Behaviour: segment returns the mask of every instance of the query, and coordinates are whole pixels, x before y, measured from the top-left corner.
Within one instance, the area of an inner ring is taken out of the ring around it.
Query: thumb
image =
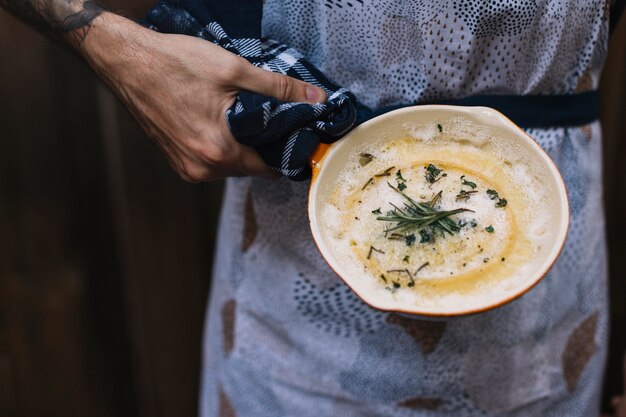
[[[245,68],[243,76],[235,82],[237,87],[246,90],[277,98],[282,101],[295,102],[305,102],[313,104],[324,102],[326,99],[326,95],[323,89],[295,78],[276,73],[256,67],[249,63]]]

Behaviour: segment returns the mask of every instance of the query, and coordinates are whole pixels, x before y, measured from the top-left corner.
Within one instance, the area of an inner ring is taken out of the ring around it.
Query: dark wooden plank
[[[624,389],[622,369],[623,357],[626,347],[626,256],[626,224],[623,220],[626,209],[626,143],[626,80],[623,76],[626,72],[626,20],[623,16],[610,42],[609,53],[601,83],[601,110],[604,138],[605,186],[605,199],[607,219],[607,230],[609,249],[610,292],[611,308],[611,338],[607,370],[604,387],[603,409],[610,411],[609,401],[612,396],[622,393]]]
[[[12,361],[6,352],[0,352],[0,415],[11,415],[16,414],[17,406],[15,394],[14,390],[15,386],[13,379]],[[4,341],[5,342],[0,342],[2,346],[6,346],[8,342]],[[0,324],[4,329],[7,326]]]
[[[0,143],[0,249],[4,255],[0,261],[0,333],[7,336],[0,339],[0,382],[8,382],[0,397],[0,415],[112,415],[179,416],[196,415],[202,327],[210,273],[213,232],[222,184],[186,185],[173,174],[158,151],[143,137],[126,112],[114,104],[113,113],[121,115],[117,152],[100,140],[100,133],[111,136],[109,126],[98,126],[97,118],[112,114],[95,107],[94,78],[84,66],[3,13],[0,22],[1,59],[4,64],[0,70],[0,125],[3,139]],[[142,16],[150,1],[124,4],[132,16]]]
[[[123,317],[120,312],[122,294],[116,290],[116,261],[108,244],[112,239],[103,168],[98,152],[99,142],[94,93],[95,79],[83,64],[4,13],[0,12],[0,133],[0,335],[0,378],[10,384],[0,397],[0,415],[93,416],[135,415],[132,385]]]
[[[55,75],[53,98],[56,105],[57,135],[70,145],[67,166],[71,166],[71,179],[72,193],[68,198],[72,215],[66,226],[71,230],[72,241],[69,250],[79,259],[85,275],[85,292],[81,304],[90,324],[83,335],[83,347],[87,361],[81,365],[85,373],[97,375],[100,379],[90,387],[115,415],[120,413],[131,416],[137,412],[133,382],[133,364],[131,360],[123,284],[125,277],[118,261],[119,255],[110,200],[111,193],[107,167],[104,160],[96,90],[99,82],[88,67],[66,53],[60,54],[56,53],[50,57],[50,68]]]
[[[611,253],[610,265],[611,275],[613,310],[615,314],[626,315],[626,259],[623,255],[626,251],[626,224],[622,221],[626,208],[626,166],[624,162],[626,155],[626,82],[624,75],[626,71],[626,19],[622,18],[612,37],[601,86],[602,96],[602,119],[605,143],[605,172],[607,216],[608,236]]]
[[[139,409],[142,416],[193,416],[197,414],[202,331],[210,278],[214,237],[223,183],[192,185],[184,183],[174,174],[157,148],[146,138],[125,109],[105,94],[101,96],[101,111],[115,127],[110,126],[104,138],[109,170],[118,249],[125,279],[126,309],[130,332]],[[109,8],[135,19],[141,18],[154,2],[149,0],[136,0],[132,2],[110,0],[105,3]]]
[[[123,179],[123,184],[114,188],[119,195],[113,197],[118,207],[114,210],[120,216],[115,222],[123,228],[119,234],[123,239],[125,274],[126,278],[127,308],[132,327],[134,356],[137,362],[137,379],[142,382],[138,388],[142,415],[169,416],[192,416],[197,414],[202,327],[209,284],[214,234],[221,194],[221,183],[193,185],[182,182],[167,164],[161,152],[145,137],[129,114],[121,106],[116,105],[118,130],[106,140],[116,141],[117,155],[112,152],[110,165],[121,171],[114,175]]]

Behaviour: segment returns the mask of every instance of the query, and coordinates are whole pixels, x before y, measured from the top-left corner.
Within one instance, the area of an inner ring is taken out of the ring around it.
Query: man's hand
[[[47,0],[0,0],[0,5],[45,33],[61,38],[74,47],[126,105],[144,130],[161,148],[172,166],[184,180],[195,182],[212,180],[230,176],[253,175],[269,177],[277,176],[265,164],[253,149],[239,144],[230,133],[225,116],[226,111],[234,102],[238,91],[243,89],[289,101],[317,103],[326,100],[322,89],[295,79],[256,68],[245,60],[209,42],[193,37],[156,33],[120,16],[102,10],[89,1]]]
[[[159,34],[146,29],[116,15],[105,13],[93,23],[90,36],[83,44],[83,53],[91,65],[120,97],[146,132],[162,149],[174,169],[187,181],[203,181],[229,176],[248,175],[275,176],[253,149],[239,144],[230,134],[225,117],[226,110],[233,104],[238,91],[243,89],[277,97],[283,100],[317,102],[325,100],[323,90],[294,79],[256,68],[245,60],[207,41],[182,35]]]

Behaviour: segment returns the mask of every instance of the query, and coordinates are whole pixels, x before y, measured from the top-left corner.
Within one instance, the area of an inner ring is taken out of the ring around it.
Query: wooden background
[[[190,185],[179,180],[154,146],[145,139],[136,124],[83,63],[0,11],[0,416],[48,417],[101,416],[180,417],[196,415],[202,326],[209,285],[213,238],[221,194],[221,183]],[[611,260],[613,330],[606,396],[622,390],[619,370],[626,343],[626,209],[626,52],[626,18],[612,41],[603,83],[602,109],[606,144],[606,202]],[[129,15],[139,15],[152,1],[121,2]]]

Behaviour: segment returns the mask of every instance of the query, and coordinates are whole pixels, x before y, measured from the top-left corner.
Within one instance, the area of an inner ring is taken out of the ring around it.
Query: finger
[[[186,169],[177,169],[179,176],[185,181],[191,183],[196,183],[209,182],[224,179],[230,177],[239,177],[244,175],[242,172],[236,169],[216,166],[207,166],[205,165],[192,170]]]
[[[254,149],[246,146],[242,146],[240,158],[240,169],[243,174],[257,176],[272,179],[276,179],[280,177],[280,175],[269,167],[262,159]]]
[[[326,95],[323,89],[300,80],[280,74],[277,74],[248,64],[244,66],[243,70],[244,74],[235,81],[236,87],[246,90],[274,97],[284,101],[293,102],[305,102],[314,104],[326,101]]]
[[[273,179],[280,176],[266,164],[254,148],[241,144],[232,135],[224,118],[218,122],[221,134],[217,137],[227,145],[223,146],[213,147],[208,147],[206,143],[199,149],[194,152],[195,157],[199,155],[206,166],[219,168],[228,173],[228,176],[246,176],[250,175]]]

